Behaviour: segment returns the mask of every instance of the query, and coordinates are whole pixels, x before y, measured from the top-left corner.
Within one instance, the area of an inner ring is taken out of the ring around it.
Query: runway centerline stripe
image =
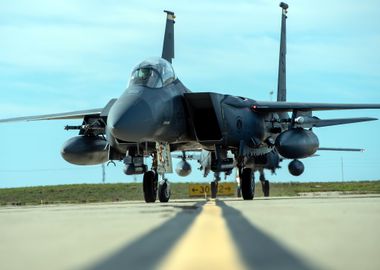
[[[149,232],[123,247],[110,256],[99,261],[84,269],[95,270],[108,270],[131,269],[138,270],[155,269],[166,255],[168,250],[171,250],[172,248],[185,233],[200,213],[205,202],[204,201],[189,205],[183,205],[179,204],[171,205],[163,205],[158,208],[154,207],[152,211],[163,209],[166,207],[170,208],[174,207],[178,208],[182,208],[182,210],[158,227],[153,229]]]
[[[222,208],[213,201],[210,201],[204,205],[202,210],[191,226],[179,240],[175,246],[171,249],[158,268],[163,270],[194,269],[205,269],[209,268],[222,270],[223,269],[232,269],[237,270],[246,268],[243,264],[222,214]]]

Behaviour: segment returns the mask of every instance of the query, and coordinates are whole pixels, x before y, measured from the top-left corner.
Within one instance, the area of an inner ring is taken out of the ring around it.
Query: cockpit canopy
[[[152,88],[160,88],[167,85],[175,80],[175,74],[173,69],[170,63],[164,59],[160,58],[152,58],[142,62],[138,66],[133,69],[132,74],[130,80],[130,85],[141,85],[146,86]]]

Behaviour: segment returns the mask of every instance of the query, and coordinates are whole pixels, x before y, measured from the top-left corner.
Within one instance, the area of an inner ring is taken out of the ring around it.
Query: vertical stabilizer
[[[281,1],[280,6],[282,9],[281,31],[280,47],[279,58],[278,81],[277,90],[277,101],[286,101],[286,24],[287,14],[288,4],[282,2]]]
[[[163,59],[165,59],[171,63],[172,63],[172,59],[174,58],[174,30],[175,16],[174,12],[164,10],[165,13],[167,13],[166,27],[165,31],[163,47],[162,56]]]

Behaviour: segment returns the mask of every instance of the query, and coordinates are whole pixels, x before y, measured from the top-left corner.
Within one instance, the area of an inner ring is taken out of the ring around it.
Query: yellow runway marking
[[[158,268],[164,270],[172,270],[216,269],[220,270],[227,269],[232,269],[237,270],[246,268],[243,264],[234,243],[222,214],[222,209],[215,204],[215,201],[211,201],[204,205],[201,212],[187,232],[184,234]]]

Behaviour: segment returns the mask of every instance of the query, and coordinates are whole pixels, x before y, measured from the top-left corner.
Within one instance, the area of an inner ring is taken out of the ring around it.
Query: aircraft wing
[[[328,119],[320,119],[314,116],[312,117],[307,117],[300,116],[295,119],[296,124],[304,128],[323,127],[348,124],[362,122],[373,121],[378,120],[377,118],[367,117],[352,118]]]
[[[377,118],[367,117],[361,117],[359,118],[355,118],[335,119],[329,119],[325,120],[318,119],[314,121],[311,121],[311,127],[324,127],[338,125],[348,124],[361,122],[374,121],[378,120]]]
[[[61,113],[51,114],[38,115],[32,116],[19,117],[4,119],[0,119],[0,123],[14,122],[25,121],[29,121],[50,120],[54,120],[77,119],[82,119],[86,116],[90,116],[101,117],[108,116],[109,111],[114,103],[115,103],[117,99],[111,99],[107,104],[105,107],[86,110],[74,111]]]
[[[97,115],[99,115],[103,110],[103,108],[99,108],[95,109],[86,110],[67,112],[63,113],[51,114],[40,115],[32,116],[20,117],[4,119],[0,119],[0,123],[12,122],[25,121],[29,121],[48,120],[52,120],[73,119],[80,119],[86,116]]]
[[[259,112],[290,112],[294,110],[303,111],[313,111],[336,110],[342,110],[363,109],[380,109],[380,104],[347,104],[325,103],[309,103],[287,102],[272,102],[260,101],[256,101],[251,105],[252,110]]]
[[[364,152],[365,150],[365,149],[349,148],[337,148],[325,147],[321,147],[317,149],[319,150],[317,151],[339,151],[356,152]]]

